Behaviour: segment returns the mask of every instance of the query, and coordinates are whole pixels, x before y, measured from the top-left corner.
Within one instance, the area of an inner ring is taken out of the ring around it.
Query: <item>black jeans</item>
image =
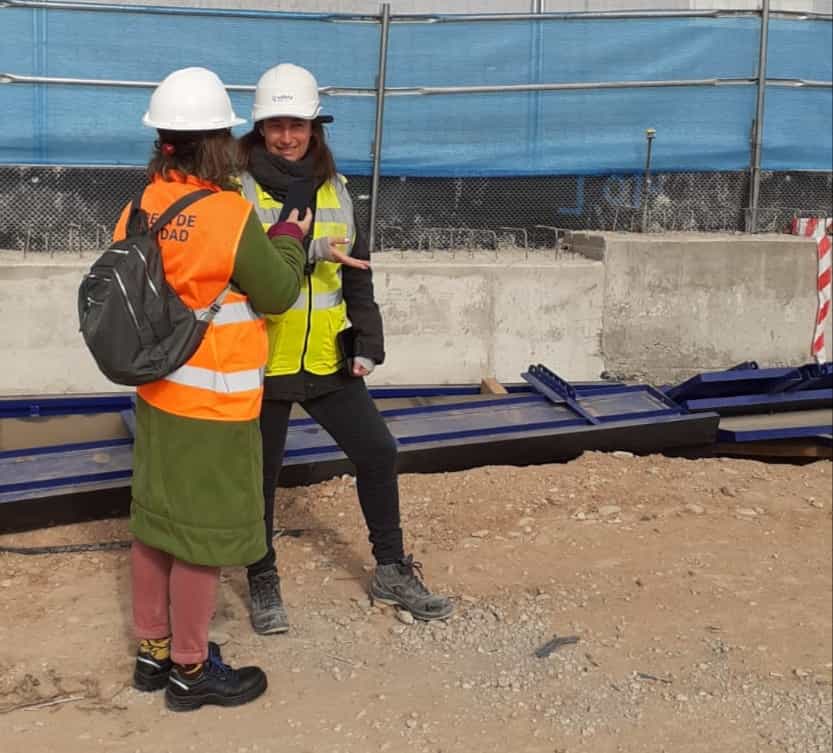
[[[355,466],[359,501],[368,528],[373,554],[378,564],[391,564],[404,558],[402,530],[400,526],[399,494],[397,476],[397,445],[384,420],[378,411],[362,379],[352,379],[344,388],[301,403],[302,407],[329,433]],[[252,576],[276,567],[276,555],[273,541],[275,496],[286,440],[292,401],[264,400],[261,413],[266,537],[268,550],[264,558],[248,567],[248,574]]]

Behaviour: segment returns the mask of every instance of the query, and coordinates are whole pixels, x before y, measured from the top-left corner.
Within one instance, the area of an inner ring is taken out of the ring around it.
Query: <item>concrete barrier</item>
[[[568,240],[571,250],[604,263],[605,281],[602,348],[606,369],[616,377],[671,383],[698,372],[726,368],[746,360],[756,360],[763,365],[794,365],[810,362],[810,346],[816,312],[816,249],[812,241],[788,235],[742,235],[673,233],[653,235],[621,233],[574,233]],[[833,343],[828,325],[828,354]]]
[[[383,384],[476,382],[488,374],[513,382],[530,362],[545,362],[570,379],[596,379],[604,368],[599,348],[602,324],[604,271],[601,262],[585,259],[554,259],[545,255],[461,253],[451,260],[390,253],[375,256],[375,288],[385,322],[388,360],[372,377],[372,383]],[[121,390],[99,374],[77,331],[76,294],[80,278],[94,257],[79,259],[56,253],[55,257],[0,253],[0,343],[5,367],[0,372],[0,394],[81,393]]]
[[[387,384],[476,382],[489,374],[506,381],[518,381],[520,371],[533,362],[547,363],[570,379],[596,379],[604,368],[599,350],[604,272],[601,263],[580,259],[548,260],[532,253],[527,260],[523,254],[458,254],[456,260],[414,259],[414,254],[401,261],[395,253],[376,255],[375,290],[385,320],[388,360],[377,376]]]
[[[475,382],[488,375],[513,382],[530,362],[543,362],[570,380],[596,379],[604,369],[616,376],[658,383],[673,382],[700,371],[724,368],[752,358],[770,366],[807,363],[816,307],[816,253],[813,241],[794,236],[677,234],[574,233],[568,240],[573,256],[557,257],[551,252],[469,252],[427,254],[387,252],[374,257],[376,294],[385,320],[388,361],[370,378],[373,384],[395,384]],[[79,279],[92,260],[57,253],[53,257],[0,252],[0,343],[4,366],[0,373],[0,394],[101,392],[119,389],[100,376],[78,333],[75,297]],[[833,336],[828,332],[828,353],[833,347]]]
[[[24,259],[19,253],[5,252],[0,255],[0,351],[3,355],[3,366],[0,370],[0,395],[25,394],[110,392],[119,389],[100,374],[78,331],[78,317],[76,300],[78,285],[92,258],[85,262],[76,259],[31,255]]]

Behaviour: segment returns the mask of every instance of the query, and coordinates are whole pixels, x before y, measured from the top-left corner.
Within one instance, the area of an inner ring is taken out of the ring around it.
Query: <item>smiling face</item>
[[[304,119],[288,117],[277,117],[264,120],[260,124],[260,128],[267,151],[293,162],[300,160],[305,156],[309,148],[312,134],[312,122]]]

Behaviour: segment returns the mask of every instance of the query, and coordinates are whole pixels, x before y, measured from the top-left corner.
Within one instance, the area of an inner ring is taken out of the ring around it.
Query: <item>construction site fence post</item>
[[[758,210],[760,198],[761,163],[762,143],[764,126],[768,43],[770,0],[762,0],[760,37],[757,64],[757,85],[755,118],[753,123],[750,168],[750,204],[747,222],[747,232],[756,233],[758,225]]]
[[[390,5],[386,3],[381,6],[379,59],[376,86],[376,105],[372,154],[373,161],[372,170],[368,243],[371,251],[375,250],[376,228],[376,220],[378,208],[380,171],[384,124],[384,111],[388,44],[390,21]]]

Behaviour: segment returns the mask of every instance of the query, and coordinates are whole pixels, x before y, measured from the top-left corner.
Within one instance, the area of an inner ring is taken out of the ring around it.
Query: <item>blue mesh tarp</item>
[[[393,96],[387,98],[383,150],[383,173],[420,176],[529,175],[639,172],[644,160],[646,127],[656,128],[654,167],[663,171],[740,170],[749,165],[749,136],[755,108],[755,86],[730,85],[717,87],[639,88],[553,92]],[[262,71],[283,60],[310,67],[324,86],[372,88],[376,78],[379,26],[371,23],[335,23],[329,16],[265,13],[243,17],[229,13],[49,10],[0,8],[4,42],[0,50],[0,72],[76,78],[157,81],[174,68],[200,64],[216,70],[227,84],[253,85]],[[753,17],[571,20],[394,24],[390,31],[388,87],[467,86],[538,83],[753,78],[756,72],[759,20]],[[0,163],[144,164],[154,134],[139,125],[151,90],[143,88],[0,84]],[[830,89],[771,87],[767,87],[763,168],[829,170],[833,161]],[[829,21],[771,20],[768,76],[830,81],[833,77]],[[337,120],[328,133],[342,173],[369,174],[375,100],[371,96],[329,96],[323,105]],[[239,115],[249,116],[252,94],[237,91],[231,96]]]

